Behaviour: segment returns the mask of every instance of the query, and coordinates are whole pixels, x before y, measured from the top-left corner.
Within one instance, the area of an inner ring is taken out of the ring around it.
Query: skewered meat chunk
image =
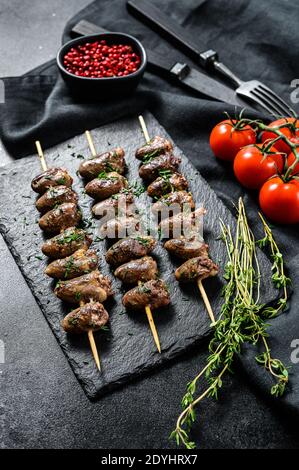
[[[142,160],[146,157],[156,156],[172,151],[173,147],[172,143],[168,140],[164,138],[159,136],[155,136],[155,137],[151,139],[148,143],[137,149],[135,155],[137,159]]]
[[[116,149],[106,152],[95,157],[85,161],[80,164],[79,171],[80,175],[85,178],[90,179],[96,178],[101,172],[112,172],[114,171],[120,174],[124,173],[125,169],[124,150],[121,148],[116,148]]]
[[[115,172],[111,172],[107,173],[102,171],[99,176],[91,181],[85,186],[85,190],[88,195],[95,199],[102,200],[106,199],[110,197],[115,194],[119,193],[122,189],[127,188],[128,184],[127,179],[121,175]]]
[[[177,238],[182,235],[186,237],[197,236],[199,239],[200,237],[199,231],[202,226],[202,218],[206,211],[203,207],[198,209],[193,212],[186,213],[182,212],[160,222],[158,228],[160,234],[162,238]]]
[[[169,217],[170,213],[175,213],[181,211],[185,207],[192,211],[196,207],[193,199],[192,194],[185,191],[175,191],[163,196],[160,200],[153,204],[152,209],[153,214],[159,214],[162,218]]]
[[[143,164],[139,169],[139,174],[141,178],[148,181],[152,181],[159,177],[160,170],[168,170],[175,173],[179,166],[181,159],[169,153],[166,154],[161,155],[152,159],[152,160],[147,163]]]
[[[158,270],[156,261],[150,256],[146,256],[139,259],[132,260],[120,266],[115,270],[114,275],[118,278],[125,284],[138,284],[139,281],[145,282],[152,279],[156,279],[158,274]]]
[[[68,203],[66,202],[77,204],[78,202],[78,195],[69,187],[61,185],[62,186],[51,187],[41,196],[39,198],[36,202],[36,207],[42,214],[54,208],[57,204]]]
[[[154,238],[149,236],[140,236],[136,237],[128,237],[120,240],[109,248],[105,256],[107,263],[113,266],[118,266],[124,263],[126,263],[133,259],[141,258],[145,256],[151,252],[155,246],[156,242]]]
[[[69,227],[76,226],[80,221],[82,217],[81,211],[79,210],[77,205],[73,203],[63,203],[56,208],[49,211],[40,218],[39,223],[40,228],[44,231],[50,233],[57,233]]]
[[[152,197],[160,197],[172,191],[179,191],[188,189],[188,182],[184,175],[177,172],[169,174],[167,169],[162,176],[160,176],[149,185],[147,189],[148,195]]]
[[[73,180],[72,178],[64,168],[50,168],[39,175],[32,180],[31,186],[34,191],[42,195],[48,188],[62,185],[64,186],[71,187]]]
[[[101,217],[106,216],[107,219],[115,218],[116,216],[121,215],[128,213],[128,206],[134,202],[134,198],[132,193],[124,194],[125,193],[120,193],[114,195],[109,198],[95,204],[92,208],[92,212],[95,217]]]
[[[109,220],[101,226],[100,232],[101,236],[111,239],[115,239],[124,238],[134,234],[139,231],[140,227],[140,221],[132,214],[127,214],[129,215],[119,217],[115,217],[114,219]]]
[[[173,255],[177,256],[179,258],[187,260],[188,259],[200,256],[208,256],[208,246],[200,239],[194,235],[193,237],[187,238],[182,236],[179,238],[169,240],[165,242],[164,246],[167,251]]]
[[[85,333],[89,331],[89,330],[96,331],[100,330],[103,326],[107,324],[109,317],[108,313],[102,304],[98,302],[90,302],[76,309],[71,312],[62,320],[61,324],[64,330],[68,333],[72,333],[76,334]]]
[[[86,234],[84,230],[74,227],[68,228],[58,235],[50,239],[45,241],[41,248],[43,253],[50,258],[54,259],[67,257],[72,254],[76,251],[80,249],[85,249],[87,250],[93,240]]]
[[[215,276],[218,274],[219,269],[217,265],[209,258],[205,255],[203,255],[198,257],[190,259],[183,263],[180,267],[176,269],[175,274],[176,279],[181,282],[189,282],[199,278],[200,279],[204,279],[208,277]]]
[[[67,302],[72,303],[89,302],[91,299],[100,302],[104,302],[110,294],[112,296],[111,283],[110,279],[104,276],[97,270],[90,273],[65,281],[58,281],[54,291],[58,298]]]
[[[151,280],[128,291],[123,297],[122,301],[125,308],[132,310],[139,310],[144,309],[148,304],[152,310],[166,306],[170,303],[170,297],[165,282],[162,280]]]
[[[86,274],[96,269],[98,265],[98,257],[94,250],[79,249],[81,250],[78,250],[70,256],[60,259],[54,261],[49,264],[44,271],[46,275],[56,279],[69,279]]]

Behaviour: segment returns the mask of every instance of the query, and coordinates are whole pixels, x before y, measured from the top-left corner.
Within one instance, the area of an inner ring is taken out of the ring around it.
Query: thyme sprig
[[[286,307],[288,296],[287,287],[289,280],[285,275],[284,261],[276,243],[270,228],[261,216],[266,238],[258,243],[262,248],[269,246],[273,261],[272,270],[272,280],[275,286],[284,292],[275,307],[270,308],[261,303],[260,297],[261,275],[257,252],[257,243],[248,223],[244,205],[241,198],[238,205],[238,216],[235,235],[233,235],[229,226],[221,221],[222,238],[226,248],[228,259],[225,269],[224,276],[226,283],[222,292],[224,300],[219,318],[214,329],[214,335],[209,345],[209,355],[206,366],[199,373],[187,386],[187,390],[182,400],[182,406],[183,410],[177,420],[176,427],[169,437],[176,439],[177,445],[183,445],[188,449],[195,448],[195,443],[189,438],[189,432],[196,418],[195,407],[206,397],[213,397],[217,399],[225,374],[232,371],[235,358],[242,353],[242,344],[260,345],[265,350],[256,357],[256,361],[270,373],[275,382],[271,389],[271,394],[277,397],[282,395],[288,382],[288,371],[281,361],[272,357],[269,345],[266,319],[272,318],[282,312]],[[206,387],[202,392],[197,394],[200,379],[205,383]]]

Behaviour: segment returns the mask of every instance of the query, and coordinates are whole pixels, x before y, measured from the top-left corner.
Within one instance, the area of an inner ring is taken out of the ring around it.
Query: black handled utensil
[[[248,104],[241,100],[231,88],[187,65],[176,61],[170,57],[166,57],[153,51],[147,49],[148,65],[148,70],[176,83],[181,86],[194,92],[199,93],[213,99],[221,101],[229,104],[243,107]],[[106,30],[97,25],[85,20],[80,20],[72,29],[72,36],[79,36],[107,32]]]
[[[289,116],[293,116],[297,117],[296,113],[290,106],[268,87],[258,80],[243,81],[238,77],[225,65],[218,60],[218,54],[215,50],[202,48],[194,41],[194,36],[174,21],[151,3],[145,0],[128,0],[127,5],[129,11],[177,45],[196,62],[209,71],[216,71],[231,82],[236,87],[235,92],[242,98],[253,101],[270,113],[276,115]]]

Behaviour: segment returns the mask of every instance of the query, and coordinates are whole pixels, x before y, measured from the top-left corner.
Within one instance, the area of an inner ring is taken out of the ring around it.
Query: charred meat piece
[[[188,189],[188,182],[184,175],[177,172],[173,173],[167,171],[169,170],[162,170],[159,177],[150,184],[147,189],[149,196],[153,197],[160,197],[172,191],[179,191]]]
[[[80,221],[82,217],[81,211],[79,210],[77,205],[73,203],[63,203],[56,208],[49,211],[40,218],[39,223],[40,228],[44,231],[50,233],[57,233],[69,227],[76,226]]]
[[[120,174],[124,173],[125,169],[124,150],[121,148],[116,148],[116,149],[106,152],[95,157],[85,161],[81,163],[79,168],[79,172],[81,176],[87,179],[92,179],[97,177],[102,172],[116,172]]]
[[[68,203],[66,202],[77,204],[78,202],[78,195],[69,187],[61,185],[63,186],[50,187],[36,202],[36,206],[38,210],[42,213],[44,213],[52,209],[59,204]]]
[[[188,238],[182,236],[182,237],[174,239],[169,240],[165,242],[164,246],[167,251],[173,255],[179,258],[187,260],[188,259],[200,256],[208,256],[208,246],[202,240],[195,236]]]
[[[107,263],[113,266],[118,266],[131,260],[144,257],[152,251],[156,244],[155,238],[148,236],[139,236],[137,237],[128,237],[120,240],[109,248],[105,256]]]
[[[139,169],[139,173],[140,177],[148,181],[152,181],[160,176],[160,172],[164,170],[168,170],[171,172],[176,172],[179,166],[181,159],[175,156],[170,153],[166,153],[168,154],[161,155],[152,159],[152,160],[147,163],[143,164]]]
[[[85,333],[90,330],[97,331],[107,324],[109,317],[108,313],[102,304],[98,302],[90,302],[70,312],[62,321],[61,324],[64,330],[68,333],[72,333],[76,334]]]
[[[42,252],[47,256],[54,259],[67,257],[72,254],[76,251],[80,249],[85,249],[87,250],[93,240],[86,234],[84,230],[73,227],[68,228],[58,235],[46,241],[42,246]]]
[[[156,279],[158,274],[158,270],[156,261],[150,256],[146,256],[139,259],[132,260],[120,266],[115,270],[114,275],[118,278],[125,284],[138,284],[139,281],[144,282],[148,281],[152,279]]]
[[[168,140],[164,138],[159,136],[155,136],[155,137],[148,142],[148,143],[137,149],[135,155],[137,159],[142,160],[146,158],[149,158],[172,151],[173,147],[172,143]]]
[[[139,219],[132,214],[128,214],[128,215],[120,217],[115,218],[107,221],[106,223],[101,226],[100,233],[102,237],[112,239],[122,239],[131,235],[135,234],[139,231],[140,227],[140,223]]]
[[[94,216],[100,218],[104,216],[109,220],[118,216],[122,216],[126,214],[129,210],[128,206],[134,202],[133,194],[129,192],[128,194],[123,193],[119,193],[114,195],[109,198],[95,204],[92,208],[92,212]]]
[[[111,172],[107,173],[102,171],[99,176],[91,181],[85,186],[85,190],[88,195],[94,199],[103,200],[108,198],[115,194],[119,193],[122,189],[127,188],[128,184],[127,179],[121,175],[115,172]]]
[[[112,296],[111,283],[110,279],[104,276],[97,270],[90,273],[65,281],[58,281],[54,291],[57,297],[67,302],[72,303],[88,302],[92,300],[100,302],[104,302],[110,294]]]
[[[34,191],[42,195],[48,188],[62,185],[67,187],[71,187],[73,180],[66,170],[62,168],[50,168],[39,175],[32,180],[31,186]]]
[[[96,269],[98,265],[98,257],[94,250],[79,249],[70,256],[60,259],[56,260],[49,264],[45,270],[45,274],[53,278],[58,279],[71,279],[88,273]]]
[[[155,202],[152,206],[152,210],[153,214],[159,214],[162,219],[171,215],[179,213],[182,209],[187,208],[188,210],[192,210],[196,207],[193,199],[192,194],[185,191],[176,191],[168,194],[162,197],[159,201]]]
[[[166,306],[170,303],[170,298],[168,290],[164,281],[162,280],[151,280],[147,282],[128,291],[123,297],[122,301],[125,308],[132,310],[143,310],[148,304],[152,310]]]
[[[195,258],[189,259],[178,268],[176,269],[175,274],[176,279],[181,282],[190,282],[197,279],[203,279],[217,275],[219,270],[218,266],[207,256],[203,255]]]
[[[207,211],[202,207],[193,212],[184,213],[182,212],[160,222],[158,228],[161,238],[178,238],[181,236],[189,237],[196,236],[200,239],[200,230],[202,226],[202,220],[203,216]]]

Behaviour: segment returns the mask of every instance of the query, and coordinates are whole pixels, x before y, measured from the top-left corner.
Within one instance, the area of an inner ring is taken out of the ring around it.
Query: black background
[[[3,269],[1,273],[1,335],[6,345],[6,361],[1,378],[2,395],[6,397],[1,406],[1,424],[3,447],[60,448],[84,447],[91,448],[165,448],[172,445],[167,438],[174,425],[186,384],[204,363],[206,356],[206,344],[195,354],[186,356],[169,367],[107,396],[97,403],[89,402],[73,375],[64,357],[3,242],[0,251]],[[259,78],[289,98],[291,80],[299,76],[296,47],[299,13],[297,1],[244,1],[212,0],[208,2],[190,0],[182,2],[166,1],[162,3],[163,9],[221,52],[222,58],[244,78]],[[269,385],[260,369],[251,366],[250,351],[243,362],[236,365],[237,374],[226,381],[225,390],[218,404],[209,399],[200,408],[194,437],[202,448],[298,448],[299,439],[296,429],[298,414],[298,365],[293,366],[290,389],[285,399],[279,402],[269,399],[267,393]],[[230,208],[242,192],[231,176],[231,172],[213,159],[208,146],[208,133],[213,123],[220,119],[222,111],[230,107],[188,96],[148,74],[133,103],[136,107],[146,103]],[[66,135],[80,130],[84,115],[91,126],[124,114],[130,106],[127,102],[114,104],[113,113],[103,106],[101,110],[81,108],[76,114],[62,87],[55,87],[58,94],[50,95],[51,119],[41,125],[42,100],[50,93],[55,78],[27,78],[28,89],[21,88],[24,80],[7,80],[8,102],[0,107],[1,133],[14,156],[30,153],[30,141],[42,133],[44,143],[52,144],[60,137],[57,112],[62,110]],[[54,55],[64,15],[72,15],[85,2],[69,2],[69,12],[64,2],[55,0],[57,24],[49,3],[42,1],[30,2],[6,2],[2,0],[1,33],[1,72],[5,76],[7,60],[10,74],[19,74]],[[136,34],[148,45],[167,52],[168,45],[127,16],[123,1],[97,1],[98,8],[83,15],[110,29],[117,29]],[[290,313],[274,321],[271,329],[273,353],[289,363],[291,340],[298,337],[298,312],[299,296],[295,290]],[[298,226],[290,229],[276,229],[275,233],[284,249],[293,280],[298,274]],[[252,194],[245,194],[251,220],[256,224],[256,204]],[[39,57],[39,30],[48,54]],[[0,154],[4,163],[9,160],[4,151]],[[32,130],[32,124],[38,124],[38,130]],[[20,97],[26,98],[20,108]],[[27,32],[23,43],[22,31]],[[158,88],[164,92],[152,92]]]

